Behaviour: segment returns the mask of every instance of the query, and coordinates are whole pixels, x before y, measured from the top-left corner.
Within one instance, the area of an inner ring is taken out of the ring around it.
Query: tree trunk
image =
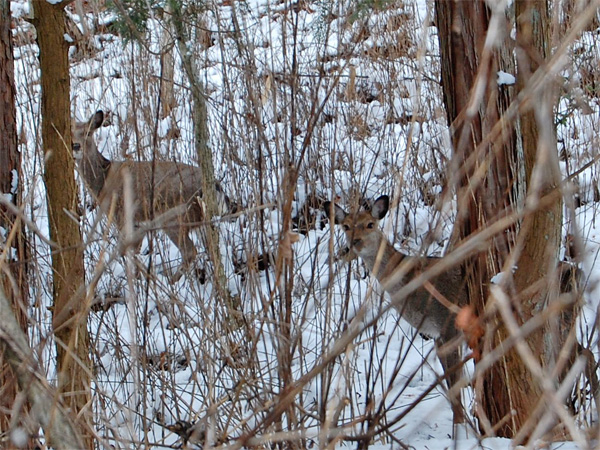
[[[10,4],[9,0],[0,0],[0,120],[2,132],[0,136],[0,193],[11,193],[11,200],[17,207],[21,205],[22,181],[20,155],[18,151],[17,140],[13,51],[11,29]],[[22,222],[6,206],[0,205],[0,225],[7,233],[7,240],[2,257],[2,261],[6,268],[0,276],[1,288],[8,293],[8,297],[11,301],[11,306],[18,324],[26,336],[28,331],[27,310],[27,299],[25,241],[25,235]],[[0,353],[0,435],[8,432],[11,420],[11,414],[7,412],[13,409],[18,389],[17,377]],[[30,438],[26,447],[31,448],[35,447],[35,440]],[[24,409],[19,412],[23,417],[29,408],[26,404]],[[5,448],[14,448],[12,442],[8,441]],[[29,435],[36,434],[36,429],[28,429]]]
[[[161,33],[160,44],[161,51],[160,60],[161,69],[160,92],[161,110],[160,115],[161,119],[168,117],[176,106],[175,91],[175,66],[173,44],[169,28],[167,28]],[[168,15],[172,14],[172,10],[170,2],[165,3],[165,10]]]
[[[503,42],[486,43],[488,30],[491,20],[497,19],[496,25],[506,23],[503,12],[497,12],[500,16],[492,17],[484,2],[477,1],[471,2],[439,0],[436,4],[442,62],[442,82],[454,149],[452,173],[459,174],[452,184],[458,186],[458,215],[454,239],[461,240],[510,213],[517,204],[519,192],[525,190],[520,185],[515,133],[511,121],[504,121],[503,116],[514,95],[512,87],[497,86],[496,75],[499,69],[512,73],[511,49]],[[538,391],[530,374],[516,353],[508,353],[501,362],[497,363],[476,381],[477,414],[483,433],[512,437],[521,424],[509,419],[514,409],[521,418],[526,418],[532,408],[531,397],[515,397],[516,383],[531,383],[531,391],[535,396]],[[514,243],[514,229],[510,229],[495,238],[486,253],[475,255],[464,267],[469,289],[469,301],[478,315],[483,317],[489,293],[488,279],[504,269]],[[494,349],[507,335],[499,320],[489,320],[486,349]],[[497,35],[509,35],[509,30],[503,29]],[[492,135],[499,139],[486,139]]]
[[[57,356],[58,390],[73,414],[85,418],[91,415],[90,402],[91,372],[87,326],[87,308],[83,301],[82,287],[84,279],[83,248],[77,217],[77,189],[74,176],[74,163],[71,153],[70,98],[68,44],[65,39],[66,30],[63,6],[43,1],[32,2],[40,57],[42,96],[41,112],[42,116],[42,136],[45,158],[44,176],[46,187],[50,237],[57,246],[52,255],[53,281],[53,324],[56,340]],[[94,448],[91,434],[85,432],[88,448]]]
[[[537,284],[551,274],[556,275],[557,257],[560,240],[562,203],[559,199],[546,208],[538,209],[523,220],[513,246],[516,270],[512,285],[507,282],[503,287],[510,290],[515,321],[520,325],[542,310],[549,293],[549,286],[557,286],[559,282]],[[482,377],[477,394],[482,422],[494,427],[497,436],[526,438],[528,432],[525,426],[542,397],[541,379],[535,377],[522,356],[514,349],[510,349]],[[553,127],[551,98],[540,98],[533,101],[537,111],[529,110],[519,115],[521,144],[523,155],[519,160],[525,176],[521,180],[517,175],[519,171],[515,170],[514,182],[521,185],[516,189],[527,194],[526,205],[548,193],[558,185],[560,177]],[[537,67],[536,61],[541,61],[546,57],[545,47],[548,42],[547,28],[548,24],[547,6],[542,2],[523,2],[516,3],[518,59],[517,93],[524,89]],[[542,366],[545,358],[545,335],[543,326],[525,339],[532,354],[540,359],[536,362]],[[489,349],[495,348],[511,335],[503,321],[496,318],[487,325],[495,331],[489,334]],[[542,137],[538,130],[538,124],[546,128]],[[507,259],[496,259],[501,268]],[[522,206],[513,201],[512,210]],[[542,286],[538,291],[530,288],[537,285]],[[503,267],[510,273],[510,268]]]
[[[471,183],[470,178],[485,156],[482,152],[476,156],[477,146],[481,142],[482,130],[482,123],[478,108],[470,114],[466,114],[472,89],[477,76],[488,20],[484,1],[469,2],[438,0],[436,4],[436,18],[439,32],[442,72],[442,85],[454,152],[449,173],[454,174],[454,179],[450,180],[451,186],[458,186],[459,199],[458,216],[454,227],[453,244],[479,229],[482,210],[481,184]],[[471,304],[480,304],[476,299],[482,299],[486,297],[483,281],[486,275],[485,255],[476,255],[464,267]],[[465,167],[470,158],[473,162],[472,167]],[[467,195],[470,190],[476,191],[471,195]]]
[[[460,239],[484,227],[488,221],[523,206],[518,200],[519,193],[526,192],[525,207],[535,205],[538,199],[557,188],[560,178],[552,116],[553,94],[546,89],[529,103],[536,104],[535,111],[522,109],[519,117],[523,157],[517,159],[512,130],[502,130],[501,135],[506,139],[484,139],[494,133],[496,122],[501,129],[502,115],[510,101],[510,92],[495,85],[497,61],[506,60],[507,43],[496,42],[492,48],[506,52],[495,55],[486,49],[484,44],[489,23],[483,2],[440,1],[436,2],[442,61],[443,85],[455,152],[453,173],[459,173],[459,214],[456,233]],[[508,230],[504,237],[496,239],[487,254],[476,257],[466,265],[471,303],[481,316],[487,301],[487,280],[501,269],[507,272],[508,281],[501,286],[508,291],[517,325],[524,323],[551,301],[551,286],[558,286],[558,277],[555,272],[560,239],[562,203],[554,200],[549,206],[536,209],[523,220],[515,237],[516,229]],[[487,434],[525,439],[536,419],[531,417],[542,396],[541,379],[533,375],[531,368],[516,350],[510,350],[477,381],[476,393],[479,423]],[[524,90],[541,61],[545,60],[549,24],[547,3],[538,1],[515,2],[517,25],[517,93]],[[529,350],[539,359],[533,363],[543,367],[548,359],[545,330],[541,328],[526,338]],[[510,335],[505,322],[497,317],[489,319],[486,349],[495,349]],[[484,163],[488,165],[482,177],[473,176]],[[513,263],[517,268],[511,284],[510,273]],[[548,276],[556,278],[556,283],[542,282]]]
[[[212,152],[209,144],[208,115],[205,95],[202,83],[197,77],[195,67],[186,43],[186,35],[183,25],[185,21],[182,14],[181,6],[171,0],[169,3],[173,16],[172,24],[175,31],[175,37],[182,60],[183,70],[189,80],[193,103],[194,140],[199,163],[202,173],[201,185],[202,189],[202,199],[205,206],[205,216],[207,221],[218,215],[219,208]],[[213,265],[214,274],[213,281],[218,297],[222,299],[229,309],[227,320],[235,327],[239,325],[237,319],[239,312],[238,306],[227,290],[227,283],[220,252],[220,243],[218,231],[211,223],[207,223],[203,233],[207,250]]]
[[[523,322],[529,319],[544,308],[552,295],[557,295],[558,277],[556,270],[561,237],[562,215],[562,196],[556,196],[556,200],[546,207],[537,209],[525,218],[520,228],[517,248],[518,256],[514,278],[515,290],[519,298],[518,309],[520,313],[518,319]],[[552,83],[547,83],[546,88],[532,99],[531,104],[536,106],[522,111],[519,118],[522,135],[523,158],[527,193],[526,205],[548,194],[559,186],[561,179],[553,120],[553,102]],[[515,3],[517,27],[517,86],[519,91],[524,90],[541,61],[546,60],[549,41],[549,15],[547,2],[526,0]],[[528,419],[532,419],[529,414],[542,398],[541,382],[530,375],[510,380],[517,388],[510,392],[518,415],[514,416],[512,433],[520,430]],[[546,329],[542,327],[525,340],[538,358],[539,365],[545,367],[549,349],[545,347]],[[524,362],[517,358],[513,358],[506,363],[508,372],[526,372]],[[539,290],[532,290],[531,286],[541,285]],[[551,279],[557,280],[552,284]]]
[[[499,69],[507,70],[507,49],[484,47],[490,16],[484,1],[465,2],[440,0],[436,2],[436,17],[439,33],[442,68],[442,83],[454,153],[449,171],[451,186],[458,187],[458,215],[453,234],[453,244],[487,226],[489,220],[502,217],[513,203],[514,195],[512,185],[515,174],[515,132],[506,125],[500,126],[500,132],[494,131],[510,101],[510,88],[499,87],[496,81],[496,74]],[[500,267],[494,260],[500,261],[509,253],[510,241],[507,237],[497,237],[488,253],[494,258],[486,258],[485,254],[475,256],[465,268],[468,275],[471,303],[481,312],[487,294],[486,281],[489,273],[496,273]],[[484,141],[493,131],[499,135],[499,139]]]

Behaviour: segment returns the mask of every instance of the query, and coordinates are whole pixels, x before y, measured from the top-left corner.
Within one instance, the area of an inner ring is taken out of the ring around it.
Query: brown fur
[[[73,122],[73,153],[84,181],[105,215],[113,211],[116,224],[120,229],[125,225],[126,213],[124,203],[124,193],[125,174],[130,174],[134,209],[132,217],[135,224],[158,219],[160,227],[179,249],[182,255],[184,267],[190,264],[196,259],[197,252],[194,244],[188,234],[191,229],[200,226],[205,219],[202,202],[201,181],[201,170],[197,167],[182,163],[166,161],[111,161],[100,154],[93,136],[94,132],[101,126],[104,120],[104,112],[98,111],[86,122]],[[228,210],[229,202],[219,186],[217,186],[222,213]]]
[[[437,348],[460,337],[460,331],[455,327],[456,314],[433,296],[426,284],[405,298],[397,297],[397,292],[410,280],[437,262],[439,258],[428,257],[424,258],[409,256],[398,251],[387,239],[379,228],[379,221],[387,214],[389,207],[389,197],[381,196],[375,201],[370,209],[360,211],[350,215],[337,205],[333,205],[335,222],[344,228],[350,253],[361,258],[367,267],[380,283],[390,297],[400,315],[411,325],[421,333],[435,339]],[[468,297],[460,268],[456,267],[430,280],[431,285],[449,302],[455,305],[464,304]],[[460,378],[461,371],[458,344],[454,342],[453,348],[438,353],[449,386],[453,386]],[[452,400],[454,423],[461,423],[464,419],[462,407],[459,396]],[[323,209],[330,214],[331,202],[326,202]]]

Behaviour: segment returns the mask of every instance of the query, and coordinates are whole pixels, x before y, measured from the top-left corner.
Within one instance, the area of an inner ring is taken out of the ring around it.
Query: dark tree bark
[[[2,132],[0,136],[0,192],[11,195],[11,201],[18,207],[21,203],[21,159],[18,151],[17,140],[15,97],[14,66],[11,30],[10,1],[0,0],[0,120]],[[8,293],[17,323],[26,335],[28,326],[27,317],[27,292],[25,260],[25,235],[21,221],[5,205],[0,205],[0,225],[6,232],[5,251],[2,256],[2,263],[5,268],[0,275],[0,282],[4,290]],[[18,390],[18,384],[14,373],[0,353],[0,435],[9,430],[11,416],[8,411],[12,411]],[[33,448],[36,442],[30,438],[28,447]],[[28,409],[27,405],[20,413],[24,416]],[[7,450],[13,444],[9,441],[5,443]],[[36,430],[28,430],[32,435]]]
[[[439,0],[436,4],[436,19],[438,24],[442,67],[442,84],[454,151],[450,173],[454,175],[450,185],[459,187],[459,215],[454,231],[453,242],[458,241],[485,227],[491,220],[499,218],[506,214],[514,200],[513,182],[515,177],[515,135],[509,124],[502,124],[501,118],[511,99],[510,88],[497,86],[496,74],[499,69],[507,70],[509,50],[496,48],[484,48],[490,17],[484,1],[465,2]],[[475,257],[468,265],[467,271],[470,275],[470,291],[472,299],[483,299],[487,297],[486,283],[488,271],[494,273],[502,267],[495,264],[488,268],[489,259],[483,254]],[[497,238],[493,243],[491,250],[493,255],[507,255],[511,243],[505,238]],[[488,139],[493,133],[497,139]],[[502,260],[502,256],[493,259]]]
[[[512,49],[503,41],[487,47],[485,43],[491,18],[485,2],[441,1],[436,3],[442,61],[443,86],[449,121],[452,125],[452,139],[454,148],[453,173],[461,174],[454,184],[459,186],[459,215],[455,230],[457,240],[465,238],[514,210],[517,205],[517,198],[525,189],[519,176],[513,119],[508,120],[503,116],[512,99],[511,88],[497,86],[496,74],[500,67],[506,71]],[[516,352],[508,352],[476,382],[477,414],[483,432],[509,437],[514,436],[532,411],[540,393],[539,385]],[[488,281],[493,274],[512,268],[505,266],[515,242],[515,229],[510,229],[495,238],[487,252],[477,255],[464,266],[469,285],[470,302],[479,316],[483,316],[489,293]],[[488,321],[485,349],[490,350],[497,347],[509,334],[500,318],[493,318]],[[555,223],[545,223],[532,234],[543,237],[549,225],[554,231]],[[528,264],[544,265],[537,254]],[[533,141],[524,140],[525,153],[529,152]],[[508,34],[508,30],[501,28],[500,33]]]
[[[517,228],[507,230],[503,237],[495,239],[490,249],[465,265],[470,287],[470,302],[482,316],[489,294],[486,280],[502,269],[507,276],[502,288],[511,302],[508,322],[497,317],[488,317],[485,350],[497,349],[510,336],[509,321],[521,325],[541,311],[559,293],[558,256],[562,218],[562,202],[558,191],[560,176],[552,113],[554,100],[550,82],[538,78],[535,90],[531,84],[533,74],[547,58],[549,18],[547,1],[523,0],[514,4],[517,34],[517,85],[513,98],[528,92],[516,115],[504,116],[511,99],[510,93],[495,85],[495,74],[512,50],[505,42],[497,42],[487,50],[484,45],[490,23],[484,2],[436,1],[442,60],[443,86],[455,153],[453,173],[459,173],[459,220],[455,229],[457,239],[464,238],[509,212],[525,207],[528,212]],[[477,380],[476,393],[480,425],[486,433],[515,438],[517,443],[527,440],[544,406],[541,372],[534,367],[548,367],[552,349],[548,348],[548,327],[543,325],[523,339],[529,361],[515,349],[509,350]],[[518,122],[522,155],[517,157],[512,123]],[[538,202],[550,194],[553,201]],[[512,265],[517,268],[511,280]]]
[[[53,324],[56,341],[58,381],[58,390],[72,413],[84,418],[91,414],[90,390],[91,376],[87,322],[87,308],[85,304],[82,287],[84,279],[83,248],[77,217],[77,189],[74,176],[74,162],[71,155],[70,88],[68,50],[69,46],[65,39],[66,31],[64,6],[60,3],[55,5],[45,1],[34,1],[33,5],[34,17],[33,21],[36,28],[40,59],[42,95],[41,109],[42,115],[42,136],[45,158],[44,178],[46,186],[50,236],[57,247],[52,255],[54,308],[53,313]],[[86,434],[87,447],[92,448],[93,444],[90,432]]]

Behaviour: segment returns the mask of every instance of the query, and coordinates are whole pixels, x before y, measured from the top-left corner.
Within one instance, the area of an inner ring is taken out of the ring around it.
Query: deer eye
[[[370,222],[367,224],[367,228],[369,229],[373,229],[375,225],[374,222]]]
[[[349,231],[350,230],[350,226],[346,224],[345,225],[344,223],[343,228],[345,231]]]

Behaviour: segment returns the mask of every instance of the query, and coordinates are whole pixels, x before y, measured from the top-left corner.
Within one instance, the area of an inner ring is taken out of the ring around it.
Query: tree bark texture
[[[17,144],[13,48],[11,30],[10,1],[0,0],[0,120],[2,132],[0,136],[0,192],[11,195],[12,202],[18,207],[21,203],[21,160]],[[4,206],[0,206],[0,224],[7,234],[0,260],[0,282],[4,290],[10,293],[11,306],[19,327],[26,335],[28,326],[27,315],[27,293],[25,260],[25,235],[22,222]],[[13,410],[18,390],[17,378],[2,354],[0,354],[0,435],[8,432],[11,422],[11,414],[7,412]],[[30,438],[27,447],[32,449],[35,445],[35,440]],[[9,440],[4,444],[7,449],[14,448]],[[20,412],[24,417],[29,407],[25,406]],[[28,429],[30,436],[35,433],[35,429]],[[18,420],[17,424],[25,421]]]
[[[517,269],[514,275],[515,290],[520,299],[514,306],[519,311],[518,320],[523,322],[533,317],[558,295],[558,276],[556,270],[561,238],[562,214],[562,197],[557,195],[555,200],[546,207],[536,209],[523,220],[517,240]],[[554,191],[559,185],[561,180],[553,121],[553,103],[552,82],[548,82],[543,90],[529,102],[530,106],[523,109],[519,117],[521,132],[525,178],[527,189],[526,205]],[[548,2],[524,0],[515,3],[517,34],[517,87],[520,93],[527,87],[532,75],[547,58],[550,39]],[[536,405],[542,397],[540,381],[528,376],[523,380],[513,379],[513,402],[517,405],[521,404]],[[539,356],[539,364],[545,368],[550,350],[545,344],[548,329],[541,328],[526,339],[535,356]],[[520,430],[527,419],[534,420],[519,407],[515,416],[512,433]],[[508,367],[514,371],[518,362]],[[538,284],[540,289],[530,289]]]
[[[504,71],[512,51],[505,36],[509,34],[508,27],[496,31],[499,41],[491,45],[486,41],[493,18],[485,3],[441,0],[436,3],[442,60],[442,80],[455,154],[453,173],[460,173],[459,186],[459,214],[456,233],[459,239],[464,238],[519,207],[519,194],[525,190],[520,172],[523,168],[517,164],[516,136],[512,121],[505,120],[503,115],[515,94],[510,87],[496,85],[496,74],[500,67]],[[521,357],[514,350],[508,352],[476,382],[477,413],[482,431],[511,438],[519,431],[535,407],[541,393],[540,383],[531,374]],[[527,218],[536,222],[532,225],[521,224],[519,236],[515,236],[516,229],[510,229],[495,239],[486,254],[480,254],[466,264],[465,269],[469,284],[470,301],[479,315],[483,317],[487,304],[489,291],[488,280],[496,273],[513,269],[505,266],[518,238],[524,244],[523,252],[530,260],[519,259],[515,285],[508,288],[513,298],[524,288],[545,274],[538,273],[523,284],[520,277],[525,279],[537,271],[531,268],[549,267],[548,260],[556,266],[556,257],[548,259],[546,235],[556,236],[556,225],[560,220],[554,207],[552,213],[540,212],[544,219]],[[485,347],[488,351],[499,346],[509,335],[499,316],[488,320]],[[535,133],[535,120],[522,123],[525,160],[530,157],[529,153],[537,148]],[[526,307],[528,315],[519,318],[520,324],[532,315],[538,306],[535,301]],[[543,347],[537,346],[537,335],[529,342],[535,353],[540,354]],[[502,11],[495,25],[507,22]],[[524,228],[533,231],[526,236],[522,234]],[[521,305],[515,305],[515,311],[521,311]]]
[[[34,1],[33,6],[40,60],[42,95],[41,104],[42,132],[45,160],[44,178],[46,186],[50,237],[56,246],[52,254],[54,308],[53,313],[53,324],[56,341],[57,355],[58,389],[72,413],[84,417],[90,413],[90,373],[89,341],[87,329],[87,309],[83,301],[82,288],[84,277],[83,249],[77,216],[77,188],[74,176],[74,162],[71,154],[70,87],[68,52],[69,46],[65,39],[66,30],[64,10],[60,3],[55,5],[45,1]],[[86,438],[88,447],[92,449],[93,443],[89,434]]]
[[[454,177],[450,179],[451,187],[458,187],[459,204],[453,239],[454,243],[485,227],[492,220],[498,219],[507,213],[514,199],[513,180],[515,176],[514,130],[502,120],[502,113],[510,103],[511,89],[497,86],[496,75],[499,68],[506,70],[507,61],[506,50],[486,47],[485,43],[490,17],[484,1],[465,2],[440,0],[436,2],[436,18],[438,26],[442,67],[442,83],[454,153],[449,173]],[[478,255],[471,260],[465,269],[470,279],[471,296],[475,299],[486,299],[487,293],[484,280],[488,280],[486,272],[496,273],[500,266],[492,261],[503,259],[509,252],[510,240],[500,237],[495,239],[489,253],[495,258],[486,258],[485,254]],[[474,301],[480,311],[484,301]],[[487,139],[494,132],[498,139]]]

